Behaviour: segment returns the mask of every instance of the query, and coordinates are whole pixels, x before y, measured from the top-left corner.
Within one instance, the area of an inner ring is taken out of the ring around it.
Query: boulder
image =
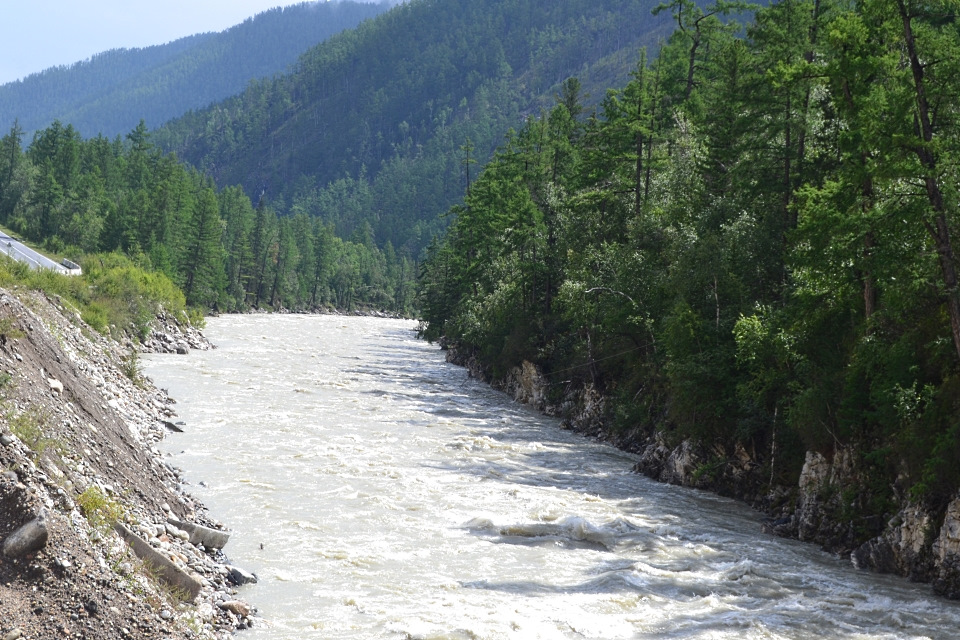
[[[3,555],[9,558],[20,558],[37,551],[46,546],[49,536],[44,513],[33,520],[22,526],[7,537],[3,544]]]
[[[254,575],[240,568],[230,566],[228,577],[231,582],[238,586],[241,586],[246,584],[257,583],[259,579]]]
[[[960,495],[951,501],[947,507],[938,538],[933,542],[932,549],[937,565],[936,574],[933,580],[933,589],[937,593],[953,599],[960,599]]]
[[[183,433],[183,429],[180,426],[173,422],[168,420],[164,420],[163,425],[168,429],[174,432]]]
[[[232,600],[218,603],[219,608],[230,612],[241,617],[248,617],[251,612],[249,605],[241,601]]]
[[[51,391],[57,395],[62,395],[64,391],[64,387],[61,381],[54,378],[49,378],[48,381]]]

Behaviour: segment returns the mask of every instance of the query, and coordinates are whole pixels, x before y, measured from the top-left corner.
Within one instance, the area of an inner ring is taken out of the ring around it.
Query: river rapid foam
[[[186,430],[163,441],[172,463],[183,469],[192,493],[235,530],[227,552],[235,563],[257,573],[261,582],[243,588],[243,597],[256,604],[269,625],[243,634],[245,639],[504,639],[639,638],[766,639],[955,638],[960,628],[960,605],[933,597],[928,587],[854,570],[849,563],[808,545],[761,534],[758,514],[733,501],[697,491],[659,484],[631,472],[636,457],[561,429],[558,423],[467,377],[465,370],[446,363],[437,347],[416,340],[413,322],[365,318],[247,315],[212,318],[205,333],[219,349],[182,356],[150,356],[144,370],[176,399]]]

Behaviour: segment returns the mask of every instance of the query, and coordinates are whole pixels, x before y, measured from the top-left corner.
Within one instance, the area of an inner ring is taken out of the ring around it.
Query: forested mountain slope
[[[158,144],[213,176],[219,185],[241,184],[255,201],[262,195],[280,212],[302,212],[334,223],[341,238],[372,231],[375,241],[415,255],[445,223],[438,216],[461,197],[472,163],[488,159],[508,130],[552,103],[562,81],[577,75],[594,104],[603,98],[606,88],[625,81],[636,67],[642,45],[655,45],[673,29],[669,16],[652,16],[653,0],[574,0],[546,3],[529,0],[414,0],[327,41],[305,54],[290,75],[253,84],[241,95],[168,124],[153,137]]]
[[[331,36],[389,8],[389,3],[343,2],[312,2],[264,12],[226,31],[195,35],[166,44],[139,49],[118,49],[105,52],[69,66],[55,67],[0,87],[0,126],[9,127],[16,119],[28,136],[56,120],[70,124],[84,136],[104,135],[110,137],[128,133],[142,119],[152,126],[158,126],[170,119],[242,91],[249,81],[285,71],[304,51]]]
[[[683,0],[668,7],[685,22],[649,64],[607,98],[597,118],[577,119],[578,102],[566,99],[513,134],[473,182],[442,243],[432,246],[421,277],[423,333],[446,341],[478,373],[503,381],[588,431],[604,433],[642,453],[637,468],[662,479],[741,496],[770,511],[769,529],[851,554],[858,565],[933,582],[936,592],[960,599],[960,288],[958,281],[960,122],[960,21],[953,2],[786,0],[761,8],[744,28],[708,16]]]

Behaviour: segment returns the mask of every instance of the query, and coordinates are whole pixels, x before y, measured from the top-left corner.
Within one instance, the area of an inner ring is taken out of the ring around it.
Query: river
[[[336,316],[246,315],[210,319],[205,333],[219,347],[214,351],[145,358],[145,372],[176,399],[186,433],[170,435],[161,445],[191,485],[187,488],[235,531],[226,551],[234,563],[259,575],[259,583],[241,588],[241,597],[255,604],[269,625],[241,634],[242,640],[363,639],[686,639],[955,638],[960,632],[960,605],[933,596],[928,586],[857,571],[847,562],[808,545],[761,534],[758,514],[740,504],[706,493],[659,484],[631,472],[635,457],[561,429],[557,423],[468,378],[464,369],[445,363],[442,351],[415,338],[413,322]]]

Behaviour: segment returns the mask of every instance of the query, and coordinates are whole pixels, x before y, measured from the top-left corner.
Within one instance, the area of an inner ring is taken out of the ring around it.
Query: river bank
[[[179,470],[171,466],[157,447],[168,429],[180,429],[173,399],[141,375],[136,351],[181,353],[211,347],[200,332],[161,312],[141,346],[123,338],[109,340],[82,323],[79,313],[60,299],[35,291],[0,291],[0,395],[2,399],[0,453],[0,639],[69,637],[86,639],[223,638],[256,624],[251,607],[238,599],[236,584],[255,578],[231,565],[221,550],[224,527],[184,490]]]
[[[640,429],[616,431],[611,428],[605,395],[591,385],[567,387],[558,395],[538,367],[526,361],[501,378],[492,378],[481,362],[472,354],[459,351],[455,345],[440,344],[447,352],[446,361],[465,367],[470,375],[549,415],[562,419],[565,427],[641,456],[634,470],[660,482],[701,489],[740,500],[767,515],[761,534],[791,538],[819,545],[823,550],[848,558],[856,568],[902,576],[916,582],[931,583],[934,593],[952,599],[960,599],[960,494],[946,505],[926,505],[914,503],[907,492],[894,490],[898,500],[891,512],[876,515],[869,523],[849,517],[851,503],[872,499],[865,472],[853,447],[839,447],[829,459],[819,452],[808,451],[796,485],[776,483],[776,451],[749,450],[745,447],[685,440],[672,444],[662,431]]]

